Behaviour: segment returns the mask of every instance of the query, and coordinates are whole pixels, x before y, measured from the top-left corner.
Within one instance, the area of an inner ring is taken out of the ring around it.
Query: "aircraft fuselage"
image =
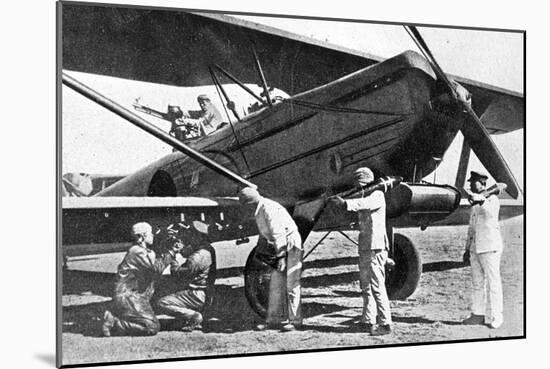
[[[244,118],[241,122],[233,123],[234,131],[228,125],[210,135],[188,143],[192,147],[256,184],[263,194],[289,206],[300,200],[314,198],[328,191],[332,192],[349,188],[353,183],[352,173],[357,167],[368,166],[379,175],[399,175],[408,180],[414,180],[432,171],[437,165],[435,158],[441,157],[456,134],[458,125],[448,119],[439,119],[442,115],[433,111],[430,103],[435,89],[435,79],[426,61],[416,53],[406,52],[379,64],[364,69],[320,87],[294,96],[269,108],[265,108]],[[236,196],[237,185],[176,151],[99,193],[98,196]]]

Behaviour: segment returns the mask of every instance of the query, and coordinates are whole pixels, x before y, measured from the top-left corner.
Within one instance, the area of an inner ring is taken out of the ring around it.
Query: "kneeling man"
[[[120,335],[136,336],[141,335],[156,335],[160,328],[160,324],[153,311],[150,301],[154,291],[154,284],[179,251],[179,246],[175,245],[158,257],[149,247],[153,245],[154,238],[151,225],[142,221],[132,226],[132,235],[135,241],[126,254],[117,271],[113,301],[112,312],[107,310],[104,315],[102,330],[103,336]]]
[[[202,328],[203,314],[206,308],[210,305],[216,276],[216,260],[215,251],[204,235],[193,226],[188,230],[180,231],[181,236],[175,241],[182,244],[180,253],[186,260],[180,265],[175,259],[171,264],[171,274],[176,278],[181,289],[177,292],[163,297],[157,303],[160,311],[177,319],[182,331],[189,331]]]

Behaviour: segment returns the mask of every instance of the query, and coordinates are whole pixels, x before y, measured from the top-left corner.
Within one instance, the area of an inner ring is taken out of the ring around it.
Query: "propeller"
[[[481,162],[497,182],[501,182],[507,184],[507,192],[514,198],[518,198],[519,194],[519,186],[515,178],[503,157],[488,133],[483,124],[471,107],[468,95],[462,87],[455,82],[449,79],[437,62],[418,30],[413,26],[405,25],[404,27],[429,62],[437,77],[448,89],[451,96],[460,106],[464,115],[464,122],[460,130],[468,144]]]

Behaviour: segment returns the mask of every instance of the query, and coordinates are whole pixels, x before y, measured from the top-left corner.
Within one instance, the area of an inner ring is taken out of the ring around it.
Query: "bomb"
[[[349,197],[361,191],[363,196],[367,196],[375,191],[379,190],[385,193],[400,184],[403,180],[403,178],[398,176],[386,176],[378,179],[373,182],[366,187],[362,188],[358,187],[353,188],[340,194],[340,197],[344,198]]]

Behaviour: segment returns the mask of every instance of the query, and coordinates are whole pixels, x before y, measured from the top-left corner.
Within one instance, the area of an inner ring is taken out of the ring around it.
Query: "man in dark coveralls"
[[[171,273],[176,279],[181,289],[177,292],[163,297],[157,303],[161,312],[175,317],[181,330],[188,331],[202,328],[203,314],[205,310],[210,304],[216,276],[216,260],[215,251],[208,241],[205,235],[206,230],[201,227],[201,223],[195,222],[190,228],[179,232],[178,237],[183,246],[179,253],[186,259],[181,265],[175,260],[171,261],[170,269]]]
[[[102,330],[103,336],[120,335],[132,336],[145,335],[149,336],[157,334],[160,328],[160,324],[154,313],[150,303],[151,298],[154,292],[154,282],[159,277],[181,249],[181,245],[176,244],[157,258],[154,251],[149,248],[153,243],[154,239],[151,226],[146,222],[136,223],[132,228],[132,235],[135,241],[128,251],[118,268],[115,285],[112,314],[108,309],[104,315]]]

